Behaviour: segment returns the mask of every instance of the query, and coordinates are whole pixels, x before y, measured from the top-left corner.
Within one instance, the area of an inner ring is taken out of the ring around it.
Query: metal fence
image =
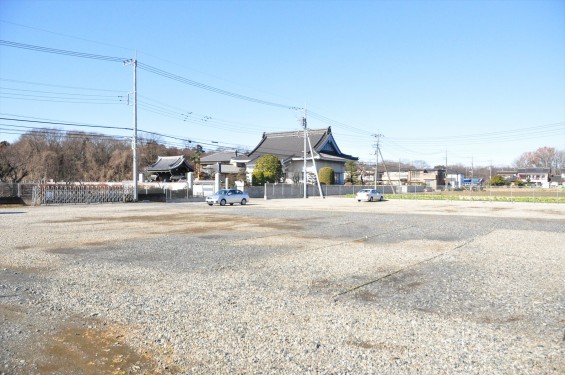
[[[37,184],[17,183],[0,183],[0,204],[15,204],[20,203],[31,204],[33,193],[33,189]]]
[[[129,184],[56,184],[0,183],[0,204],[26,204],[30,205],[53,204],[80,204],[114,202],[128,202],[133,201],[133,186]],[[445,190],[440,188],[435,190],[421,186],[401,186],[377,185],[376,189],[387,197],[394,197],[402,199],[448,199],[473,200],[552,202],[565,203],[565,186],[551,188],[529,187],[484,187],[472,190]],[[140,185],[138,192],[138,199],[163,201],[199,199],[206,195],[203,191],[196,193],[186,185],[180,187],[169,185],[158,186]],[[263,186],[250,186],[243,188],[253,198],[278,199],[291,198],[302,198],[304,194],[304,184],[267,184]],[[323,196],[343,196],[355,194],[361,189],[374,188],[370,185],[321,185]],[[316,197],[320,195],[317,185],[309,184],[307,188],[307,196]]]
[[[304,184],[274,184],[268,183],[263,186],[255,186],[245,187],[245,191],[249,194],[251,198],[280,199],[289,198],[300,198],[304,196]],[[363,189],[373,188],[372,186],[364,185],[321,185],[323,196],[339,196],[343,195],[354,194]],[[307,184],[307,196],[312,197],[321,195],[317,185]],[[378,185],[377,190],[383,194],[393,194],[393,187],[388,185]]]
[[[68,185],[42,184],[34,187],[33,192],[32,205],[67,204],[85,204],[98,203],[121,202],[129,202],[133,201],[133,185]]]

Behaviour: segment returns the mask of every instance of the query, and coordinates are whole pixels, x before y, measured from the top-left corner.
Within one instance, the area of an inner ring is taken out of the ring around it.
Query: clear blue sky
[[[83,53],[128,58],[136,57],[140,63],[221,90],[269,102],[307,108],[309,128],[331,127],[341,151],[374,162],[374,134],[382,134],[381,149],[385,159],[406,161],[423,160],[432,166],[446,162],[468,165],[509,165],[523,152],[547,146],[565,150],[565,0],[511,1],[119,1],[58,1],[0,0],[0,40]],[[27,50],[4,45],[0,47],[0,112],[4,118],[124,127],[132,127],[132,107],[127,105],[127,95],[133,87],[133,69],[118,62],[95,60]],[[255,147],[263,132],[299,130],[302,112],[248,101],[208,91],[138,69],[138,128],[203,143],[208,150],[215,145]],[[0,120],[0,140],[15,141],[23,129],[12,126],[51,126],[46,124]],[[84,130],[127,136],[132,133],[114,129],[80,128]],[[53,125],[71,131],[69,126]]]

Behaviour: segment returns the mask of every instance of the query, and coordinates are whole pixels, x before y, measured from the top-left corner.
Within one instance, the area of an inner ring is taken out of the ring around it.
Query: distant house
[[[463,186],[464,174],[458,171],[448,169],[446,172],[445,183],[447,189],[455,189],[462,188]]]
[[[178,181],[186,178],[188,172],[192,172],[194,171],[193,167],[189,165],[184,156],[180,155],[181,156],[159,156],[156,162],[147,167],[146,170],[150,176],[150,180],[155,181],[164,181],[162,182]]]
[[[554,187],[563,186],[563,182],[565,179],[565,173],[560,174],[562,175],[555,175],[551,176],[550,187]]]
[[[541,187],[549,187],[552,181],[551,170],[548,168],[540,168],[534,167],[532,168],[519,168],[515,170],[503,171],[505,170],[497,172],[497,174],[503,177],[508,182],[514,182],[519,181]]]
[[[497,172],[497,175],[499,175],[504,178],[504,179],[507,183],[511,183],[517,181],[517,170],[502,170]]]
[[[251,181],[251,176],[257,161],[261,156],[269,154],[277,156],[282,164],[285,183],[296,183],[304,181],[304,131],[297,131],[264,133],[260,142],[249,154],[237,157],[234,161],[238,163],[245,163],[248,181]],[[321,129],[311,129],[307,131],[313,151],[316,169],[312,162],[312,155],[308,146],[306,154],[306,167],[307,175],[317,174],[322,167],[331,167],[334,171],[335,183],[340,184],[344,183],[345,162],[349,160],[358,161],[357,157],[342,153],[337,144],[331,131],[331,127]],[[310,181],[309,175],[305,180]]]
[[[381,179],[386,183],[390,182],[390,183],[398,185],[410,185],[421,184],[435,189],[446,184],[446,169],[419,169],[421,170],[395,171],[384,172]]]
[[[533,184],[537,186],[549,187],[550,177],[550,168],[518,168],[516,178],[521,181]]]
[[[236,159],[245,155],[237,151],[221,151],[201,158],[200,163],[204,171],[212,177],[215,173],[228,174],[237,174],[243,167],[244,169],[246,164]]]

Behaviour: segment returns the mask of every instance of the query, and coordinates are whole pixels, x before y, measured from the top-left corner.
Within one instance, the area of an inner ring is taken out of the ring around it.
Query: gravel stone
[[[388,201],[363,204],[344,198],[280,200],[255,200],[244,206],[209,207],[202,203],[154,203],[0,208],[0,373],[18,374],[39,373],[155,373],[208,374],[213,373],[420,374],[556,374],[565,372],[565,229],[565,206],[557,204],[427,201]]]

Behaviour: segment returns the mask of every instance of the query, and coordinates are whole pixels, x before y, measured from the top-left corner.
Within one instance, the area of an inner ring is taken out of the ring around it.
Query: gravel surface
[[[0,208],[0,374],[243,373],[394,374],[565,374],[565,205],[551,204],[438,201],[390,201],[367,203],[341,198],[253,201],[245,206],[209,207],[203,203],[154,203]]]

